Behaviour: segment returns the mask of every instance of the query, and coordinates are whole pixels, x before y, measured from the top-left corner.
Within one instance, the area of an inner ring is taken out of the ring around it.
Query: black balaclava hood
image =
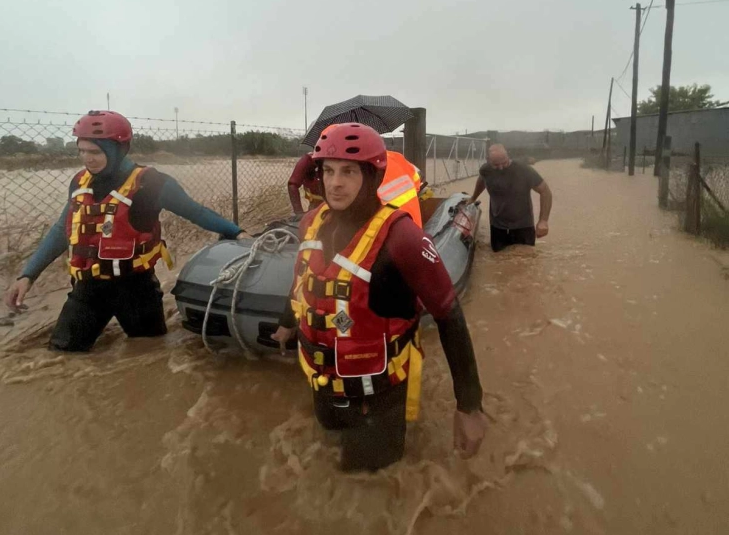
[[[87,139],[91,142],[98,146],[104,153],[107,159],[107,165],[102,171],[94,175],[95,182],[101,181],[105,181],[116,176],[118,173],[128,149],[117,142],[109,139]]]
[[[115,141],[107,139],[95,139],[83,138],[98,146],[104,153],[107,159],[107,163],[104,169],[98,173],[93,175],[93,180],[91,186],[94,192],[94,199],[98,201],[106,196],[114,189],[120,187],[134,168],[133,162],[125,157],[129,150],[129,144],[121,144]]]

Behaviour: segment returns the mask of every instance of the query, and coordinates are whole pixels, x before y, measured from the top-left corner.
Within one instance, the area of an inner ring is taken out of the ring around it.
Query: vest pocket
[[[341,377],[359,377],[382,374],[387,368],[387,341],[384,332],[381,338],[372,338],[362,339],[347,337],[339,337],[335,339],[335,365],[337,375]]]
[[[100,259],[111,260],[127,260],[132,258],[135,253],[135,240],[129,239],[101,238],[99,241],[98,256]]]

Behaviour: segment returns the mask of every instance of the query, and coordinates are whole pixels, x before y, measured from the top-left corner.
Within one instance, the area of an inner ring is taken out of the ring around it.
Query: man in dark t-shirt
[[[475,202],[486,188],[490,197],[490,206],[491,246],[495,253],[510,245],[517,244],[535,245],[535,238],[547,236],[549,230],[548,221],[552,204],[552,192],[538,172],[528,165],[512,161],[503,145],[497,144],[489,148],[487,163],[481,167],[475,189],[470,202]],[[535,227],[531,194],[532,189],[540,194],[540,217]]]

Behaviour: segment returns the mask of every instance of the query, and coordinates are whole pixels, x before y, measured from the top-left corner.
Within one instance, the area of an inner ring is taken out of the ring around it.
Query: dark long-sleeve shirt
[[[241,231],[239,227],[216,213],[191,199],[175,179],[150,167],[142,176],[140,189],[135,196],[129,214],[130,222],[134,228],[142,232],[149,231],[158,219],[160,211],[164,209],[176,214],[205,229],[231,239],[236,237]],[[57,258],[68,248],[68,239],[65,228],[69,207],[68,201],[59,218],[40,243],[37,250],[29,259],[22,272],[21,277],[27,277],[34,280]],[[105,183],[101,191],[94,190],[94,195],[99,201],[113,188]],[[74,187],[73,182],[69,187],[69,199]]]
[[[373,266],[370,286],[369,305],[373,312],[381,317],[413,318],[416,313],[416,299],[420,300],[433,317],[438,327],[441,342],[451,371],[458,411],[470,412],[481,408],[482,392],[473,347],[464,315],[458,302],[452,282],[432,242],[410,218],[402,218],[393,224]],[[325,255],[330,256],[344,248],[348,240],[339,240],[339,246],[332,247],[332,225],[325,224],[318,235],[323,243]],[[297,324],[289,303],[280,324],[290,328]],[[301,229],[307,228],[312,218],[311,212],[302,220]]]

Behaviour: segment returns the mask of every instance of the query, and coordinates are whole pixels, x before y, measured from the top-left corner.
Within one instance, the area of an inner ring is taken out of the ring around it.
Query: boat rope
[[[288,243],[299,243],[299,237],[294,233],[286,229],[276,228],[265,232],[256,238],[249,250],[244,253],[233,258],[222,267],[217,278],[211,282],[212,288],[206,309],[202,327],[202,337],[205,348],[212,353],[216,353],[210,346],[207,339],[207,325],[214,298],[219,286],[234,283],[230,311],[230,315],[234,338],[241,347],[250,354],[256,353],[245,342],[239,331],[235,317],[238,292],[248,270],[253,263],[259,250],[272,254],[279,253]]]

